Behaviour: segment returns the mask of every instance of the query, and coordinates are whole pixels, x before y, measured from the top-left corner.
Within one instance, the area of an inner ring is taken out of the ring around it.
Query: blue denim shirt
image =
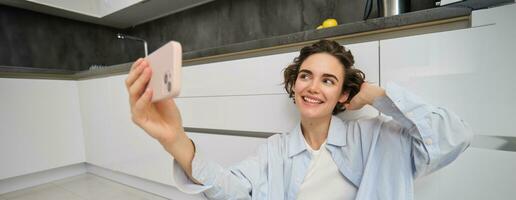
[[[370,200],[377,199],[407,200],[414,198],[414,179],[418,177],[432,172],[445,166],[454,160],[469,146],[472,136],[472,132],[468,125],[457,116],[445,109],[423,103],[419,98],[394,84],[388,84],[386,88],[386,96],[377,98],[372,105],[384,114],[391,117],[380,116],[370,119],[344,121],[332,116],[326,145],[340,172],[358,189],[356,199]],[[272,200],[295,199],[312,158],[306,148],[300,126],[298,124],[291,132],[272,136],[258,149],[257,154],[228,169],[222,167],[216,163],[208,161],[197,151],[192,162],[192,176],[204,185],[196,185],[189,180],[177,162],[174,162],[173,177],[179,190],[188,193],[202,193],[209,199],[267,199]]]

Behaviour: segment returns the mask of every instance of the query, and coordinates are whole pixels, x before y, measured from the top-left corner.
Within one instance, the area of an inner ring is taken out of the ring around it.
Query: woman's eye
[[[306,74],[301,74],[300,73],[299,78],[305,80],[309,78],[310,77]]]
[[[326,79],[322,81],[325,83],[323,84],[330,85],[334,85],[334,81],[330,79]]]

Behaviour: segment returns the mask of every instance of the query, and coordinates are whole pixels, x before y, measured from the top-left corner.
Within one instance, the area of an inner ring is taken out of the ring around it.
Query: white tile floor
[[[44,184],[25,189],[12,192],[0,195],[0,200],[166,200],[166,198],[161,197],[106,179],[92,174],[88,173],[64,179]]]

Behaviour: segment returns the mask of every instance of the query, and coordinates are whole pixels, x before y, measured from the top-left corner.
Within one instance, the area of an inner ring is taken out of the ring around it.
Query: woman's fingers
[[[141,96],[135,103],[132,110],[132,118],[133,122],[140,125],[146,121],[146,118],[145,114],[149,114],[147,109],[149,106],[151,102],[152,96],[152,92],[151,88],[147,88]]]
[[[359,98],[357,94],[355,97],[354,95],[354,99],[353,97],[350,102],[345,104],[344,106],[345,106],[347,110],[356,110],[360,109],[364,106],[363,102],[360,101],[360,96]]]
[[[127,78],[125,82],[126,83],[126,87],[129,88],[139,76],[144,68],[144,59],[140,58],[133,64]]]
[[[134,68],[140,64],[144,59],[145,58],[138,58],[133,64],[131,67],[130,71],[134,70]]]
[[[151,77],[152,71],[150,67],[145,67],[140,75],[129,88],[130,102],[131,106],[134,105],[135,101],[138,100],[144,91],[146,86],[149,81]]]

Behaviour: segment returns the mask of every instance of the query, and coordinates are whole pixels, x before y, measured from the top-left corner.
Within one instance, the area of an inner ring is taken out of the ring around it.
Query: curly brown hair
[[[365,74],[361,70],[354,68],[354,58],[351,52],[336,42],[331,40],[321,40],[311,45],[303,47],[300,52],[300,55],[294,59],[293,63],[288,66],[284,70],[284,87],[290,98],[294,99],[294,94],[293,87],[295,84],[301,65],[309,56],[318,53],[328,53],[338,59],[343,66],[344,70],[344,79],[341,93],[349,92],[348,100],[344,103],[347,103],[359,92],[361,84],[365,81]],[[346,110],[343,103],[337,103],[332,112],[333,116]]]

